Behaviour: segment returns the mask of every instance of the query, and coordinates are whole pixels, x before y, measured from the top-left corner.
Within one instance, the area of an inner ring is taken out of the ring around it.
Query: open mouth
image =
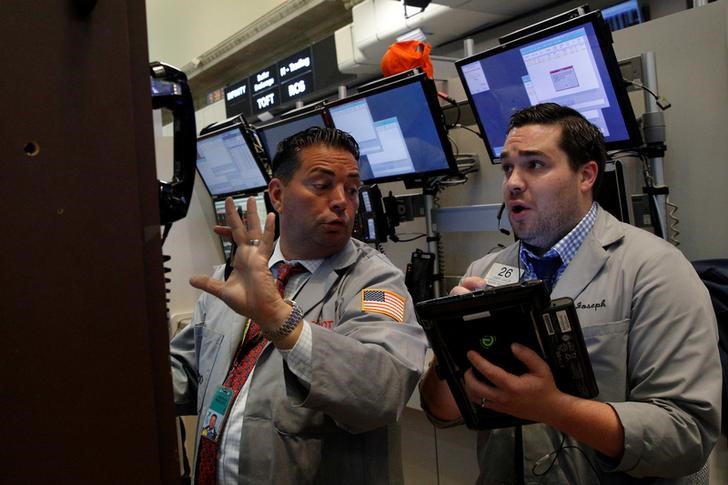
[[[518,202],[514,202],[509,205],[509,210],[510,218],[512,222],[519,223],[525,220],[531,208],[527,205],[523,203]]]
[[[527,208],[526,206],[519,204],[515,204],[510,207],[510,212],[514,214],[519,214],[526,210]]]

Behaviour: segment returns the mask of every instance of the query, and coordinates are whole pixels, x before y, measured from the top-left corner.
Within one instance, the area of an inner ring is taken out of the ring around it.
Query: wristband
[[[263,330],[262,333],[267,339],[272,340],[275,338],[281,338],[290,335],[303,318],[303,312],[298,304],[294,301],[287,299],[283,301],[292,306],[290,316],[278,327],[272,330]]]

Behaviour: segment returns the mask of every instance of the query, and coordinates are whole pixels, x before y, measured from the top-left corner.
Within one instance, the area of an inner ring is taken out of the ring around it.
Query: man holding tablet
[[[646,232],[618,221],[593,201],[607,157],[601,132],[574,110],[548,102],[513,114],[501,158],[504,173],[503,194],[511,225],[519,241],[499,252],[473,262],[453,294],[529,279],[543,279],[552,289],[552,298],[573,297],[600,392],[594,401],[559,392],[548,365],[532,350],[514,343],[512,353],[528,370],[520,376],[510,374],[473,351],[467,355],[473,367],[465,373],[465,386],[470,400],[486,408],[538,423],[517,428],[506,428],[478,432],[478,456],[481,472],[478,483],[517,483],[531,478],[543,483],[641,483],[641,478],[656,477],[667,478],[669,483],[696,483],[687,476],[702,470],[719,434],[721,377],[715,318],[707,292],[689,262],[674,246]],[[460,412],[447,385],[431,367],[421,382],[422,403],[433,423],[444,426],[460,423]],[[508,281],[496,277],[504,268],[511,269]]]

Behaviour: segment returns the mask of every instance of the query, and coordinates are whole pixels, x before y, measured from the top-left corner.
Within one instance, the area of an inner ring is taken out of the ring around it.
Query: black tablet
[[[533,280],[476,291],[468,294],[438,298],[417,303],[415,307],[418,319],[425,331],[438,361],[438,371],[447,381],[467,426],[473,429],[488,429],[505,427],[527,423],[520,419],[481,407],[469,400],[464,389],[464,373],[471,366],[466,356],[468,351],[475,350],[493,363],[514,374],[520,375],[526,370],[522,363],[514,357],[510,349],[512,343],[517,342],[533,349],[550,365],[556,384],[561,391],[584,398],[593,398],[599,393],[572,298],[559,298],[552,301],[542,280]]]

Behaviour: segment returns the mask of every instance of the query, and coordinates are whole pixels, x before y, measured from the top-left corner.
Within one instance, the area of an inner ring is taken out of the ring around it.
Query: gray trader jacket
[[[562,450],[553,468],[542,478],[531,473],[534,463],[558,447],[562,435],[543,424],[523,426],[526,483],[620,483],[647,483],[637,478],[656,476],[675,479],[648,483],[693,483],[680,478],[701,469],[719,436],[721,373],[717,347],[716,321],[706,289],[685,257],[673,246],[645,231],[620,222],[599,207],[596,223],[554,288],[552,298],[568,296],[574,299],[600,392],[598,400],[609,403],[618,414],[625,431],[625,451],[619,463],[611,461],[567,437],[565,444],[579,446],[599,472],[601,482],[597,481],[594,471],[579,450],[572,448]],[[513,429],[479,432],[478,455],[481,471],[480,483],[512,483],[513,461]],[[466,275],[485,276],[494,262],[518,267],[518,243],[472,263]]]
[[[404,284],[403,274],[380,253],[354,239],[341,252],[326,259],[293,298],[299,304],[312,328],[312,381],[308,392],[287,367],[279,352],[269,343],[256,364],[245,409],[240,454],[240,484],[341,484],[381,484],[402,482],[402,476],[396,422],[423,370],[426,339],[414,316],[412,302]],[[217,387],[223,382],[241,338],[244,319],[215,297],[204,293],[199,299],[192,323],[173,339],[171,346],[174,391],[179,414],[196,414],[206,410]],[[367,288],[390,290],[406,298],[404,323],[398,323],[386,315],[362,311],[362,290]],[[221,277],[221,268],[215,275]]]

